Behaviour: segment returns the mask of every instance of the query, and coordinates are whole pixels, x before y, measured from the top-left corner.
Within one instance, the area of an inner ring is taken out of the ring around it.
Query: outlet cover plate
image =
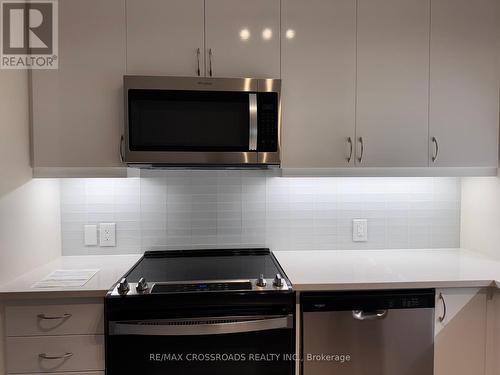
[[[116,224],[114,223],[100,223],[100,246],[103,247],[112,247],[116,246]]]
[[[353,242],[367,242],[368,240],[368,223],[367,219],[353,219]]]

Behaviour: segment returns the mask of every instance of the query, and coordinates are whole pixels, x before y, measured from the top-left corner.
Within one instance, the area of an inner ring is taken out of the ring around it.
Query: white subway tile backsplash
[[[276,250],[414,248],[459,247],[461,181],[457,178],[280,178],[272,171],[222,171],[142,170],[140,178],[116,179],[61,179],[61,208],[63,249],[64,255],[138,253],[150,249],[203,247],[227,247],[266,246]],[[117,246],[108,248],[86,247],[83,243],[84,224],[97,224],[101,222],[115,222],[117,227]],[[368,243],[352,243],[352,220],[356,218],[368,218]]]

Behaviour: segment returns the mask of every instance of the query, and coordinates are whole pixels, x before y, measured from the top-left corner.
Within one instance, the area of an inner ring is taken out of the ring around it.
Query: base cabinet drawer
[[[11,374],[68,372],[77,371],[84,371],[88,372],[103,371],[105,367],[104,342],[104,335],[68,335],[66,336],[24,337],[7,337],[7,373]]]
[[[56,335],[66,335],[85,334],[92,335],[104,333],[103,323],[104,319],[104,308],[102,303],[91,303],[85,302],[67,303],[59,303],[32,304],[27,305],[23,304],[6,306],[6,332],[7,336],[33,336]]]

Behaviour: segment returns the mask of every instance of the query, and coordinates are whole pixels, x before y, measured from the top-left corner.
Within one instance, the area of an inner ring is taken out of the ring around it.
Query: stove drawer
[[[69,335],[65,336],[25,337],[7,337],[7,373],[12,374],[37,373],[70,372],[73,371],[102,371],[105,369],[104,354],[104,335]]]
[[[293,375],[295,365],[293,315],[285,316],[245,316],[241,317],[231,316],[138,321],[110,322],[107,340],[107,375],[201,375]]]
[[[85,300],[68,304],[67,301],[56,301],[40,304],[19,304],[6,306],[6,332],[7,336],[33,336],[56,335],[87,334],[103,334],[104,309],[103,304],[95,300]]]

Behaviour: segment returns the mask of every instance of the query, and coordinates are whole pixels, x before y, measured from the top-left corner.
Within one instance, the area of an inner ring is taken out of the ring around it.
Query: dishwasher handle
[[[388,312],[388,310],[379,310],[371,311],[357,310],[353,310],[352,313],[353,318],[357,320],[363,321],[368,320],[378,320],[383,319],[387,316]]]

